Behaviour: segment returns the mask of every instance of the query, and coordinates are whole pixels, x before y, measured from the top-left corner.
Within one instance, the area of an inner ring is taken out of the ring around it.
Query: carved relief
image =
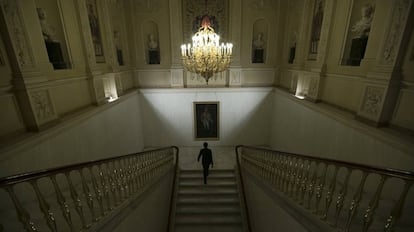
[[[182,73],[183,74],[182,70],[174,70],[173,72],[172,70],[172,75],[171,80],[172,78],[171,82],[172,86],[182,86],[183,84],[183,77]]]
[[[192,34],[198,30],[201,24],[202,16],[206,14],[205,4],[205,0],[183,0],[183,31],[184,39],[188,41],[192,38]],[[215,31],[221,38],[226,39],[228,32],[228,0],[209,0],[207,6],[207,11],[211,21],[212,26]]]
[[[36,118],[40,121],[44,121],[46,120],[55,114],[54,111],[53,107],[49,94],[47,90],[38,90],[40,91],[35,91],[30,93],[30,95],[32,103],[36,116]]]
[[[326,0],[325,2],[326,6],[324,9],[323,24],[321,29],[322,29],[320,36],[320,40],[318,45],[318,49],[317,60],[319,61],[323,61],[325,56],[326,56],[326,50],[329,38],[329,30],[331,27],[332,19],[333,15],[334,1],[330,0]]]
[[[269,3],[268,0],[251,0],[250,7],[251,5],[251,9],[257,10],[261,11],[268,7],[269,7]]]
[[[138,0],[137,2],[136,0],[137,12],[148,13],[153,13],[159,11],[162,5],[160,4],[160,0]]]
[[[317,94],[318,94],[319,78],[317,77],[313,78],[312,77],[309,84],[308,93],[307,95],[311,97],[316,98]]]
[[[32,58],[30,53],[24,30],[24,26],[19,8],[17,1],[13,0],[1,0],[1,5],[4,10],[5,16],[6,21],[13,45],[14,49],[15,50],[20,67],[24,68],[33,64]]]
[[[410,0],[397,0],[392,15],[391,23],[389,28],[389,32],[386,40],[383,55],[383,62],[386,64],[391,64],[395,61],[398,47],[402,38],[408,15],[410,7]]]
[[[103,84],[103,80],[101,79],[96,79],[95,81],[94,79],[94,83],[96,98],[98,102],[99,102],[105,98],[105,92]]]
[[[91,39],[87,36],[84,36],[86,45],[86,51],[87,57],[89,62],[94,63],[96,62],[93,49],[93,44]],[[80,20],[82,29],[82,33],[85,35],[88,35],[90,32],[90,27],[87,18],[82,18],[84,19]],[[80,1],[79,2],[79,7],[81,12],[87,12],[86,6],[87,5]]]
[[[232,71],[231,69],[230,74],[230,78],[231,76],[230,83],[233,84],[241,84],[240,70],[239,72],[239,70],[235,71]]]
[[[376,116],[380,113],[381,105],[384,93],[384,88],[381,87],[369,86],[366,89],[365,95],[363,101],[362,108],[361,106],[361,111],[366,114],[372,116]]]
[[[318,48],[321,35],[322,25],[324,17],[324,11],[325,1],[323,0],[319,0],[315,1],[314,9],[312,17],[312,25],[309,52],[310,55],[314,55],[318,53]],[[313,56],[309,58],[311,59],[315,59],[317,57]]]
[[[289,87],[290,92],[295,93],[296,93],[297,86],[298,82],[298,73],[294,72],[292,72],[291,78],[290,89]]]
[[[122,77],[123,74],[119,73],[115,74],[115,82],[116,88],[118,95],[122,95],[123,93]]]
[[[92,39],[95,57],[97,62],[101,63],[105,63],[104,51],[102,37],[102,33],[101,31],[102,29],[100,25],[97,4],[96,0],[87,0],[87,3],[86,3],[88,15],[90,32]]]

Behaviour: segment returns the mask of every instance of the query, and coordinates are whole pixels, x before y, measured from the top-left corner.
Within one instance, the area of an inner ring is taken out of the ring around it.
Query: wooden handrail
[[[243,201],[245,209],[248,231],[251,232],[250,218],[248,208],[246,196],[244,186],[241,170],[240,164],[239,151],[238,151],[241,146],[242,148],[242,145],[239,145],[235,147],[236,159],[237,166],[238,170],[240,183],[241,189],[243,196]]]
[[[140,152],[106,158],[98,160],[94,160],[72,164],[51,168],[40,170],[22,173],[4,177],[0,178],[0,188],[7,185],[12,185],[17,183],[29,181],[35,179],[37,179],[51,175],[59,173],[63,173],[68,171],[75,170],[81,168],[88,167],[120,159],[121,158],[126,158],[134,156],[139,156],[145,154],[149,152],[155,152],[163,150],[170,148],[179,149],[174,146],[169,146],[171,147],[166,147],[149,150]]]
[[[323,221],[333,220],[329,225],[337,228],[339,220],[345,219],[341,222],[343,230],[349,231],[358,216],[357,212],[363,207],[363,214],[361,230],[367,232],[374,222],[381,224],[386,232],[394,231],[406,205],[408,197],[413,203],[413,194],[409,194],[414,184],[414,172],[408,171],[367,165],[331,159],[322,158],[273,150],[261,147],[240,145],[236,147],[237,161],[244,170],[259,178],[262,183],[278,195],[286,197],[290,201],[318,216]],[[384,199],[392,203],[385,208],[379,206]],[[378,221],[378,217],[374,217],[376,213],[384,214],[385,221]],[[343,214],[343,209],[347,209],[347,217],[339,218]],[[387,185],[390,179],[401,180]],[[376,181],[370,180],[371,175],[375,176]],[[349,193],[348,189],[353,189],[353,193]],[[365,186],[369,186],[372,188],[367,190]],[[367,196],[366,191],[372,191]],[[405,212],[406,215],[413,212]],[[354,172],[361,173],[353,175]]]
[[[371,165],[361,164],[357,163],[338,160],[334,159],[315,157],[313,156],[287,152],[274,150],[266,148],[255,146],[241,145],[236,146],[241,147],[248,148],[265,151],[270,152],[275,152],[293,157],[296,157],[313,161],[318,161],[327,163],[338,164],[356,169],[383,174],[391,177],[395,177],[410,180],[414,180],[414,172],[406,170],[402,170],[384,167],[380,167]]]
[[[174,211],[174,206],[175,202],[174,199],[177,177],[177,173],[179,169],[179,148],[175,146],[174,147],[176,150],[176,160],[175,167],[174,171],[173,180],[171,191],[170,202],[169,212],[168,221],[168,225],[167,231],[170,231],[170,227],[171,229],[173,214],[176,213],[172,211]]]
[[[94,226],[99,226],[98,222],[115,212],[120,210],[147,191],[154,184],[170,172],[175,157],[175,170],[177,169],[179,148],[175,146],[171,146],[125,155],[79,163],[9,176],[0,179],[0,188],[7,192],[14,207],[6,210],[15,210],[18,219],[26,231],[38,231],[37,227],[30,217],[36,212],[27,211],[25,202],[37,201],[40,213],[44,215],[44,221],[39,222],[48,226],[52,232],[63,226],[68,226],[71,231],[88,229]],[[31,194],[23,194],[24,198],[20,199],[14,188],[21,184],[28,187],[35,195],[37,199],[25,199]],[[40,189],[40,178],[50,182],[52,189]],[[64,220],[58,223],[67,223],[58,225],[54,215],[60,210]],[[78,215],[81,220],[81,225],[75,225],[72,220],[74,214]],[[50,196],[56,197],[58,207],[51,207]],[[54,191],[52,195],[45,195],[45,191]],[[84,217],[87,212],[91,214],[91,218]],[[67,204],[71,200],[74,204]],[[64,182],[66,187],[62,188]],[[59,179],[60,175],[64,179]]]

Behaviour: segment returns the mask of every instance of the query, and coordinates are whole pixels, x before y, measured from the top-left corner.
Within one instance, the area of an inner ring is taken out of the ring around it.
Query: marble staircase
[[[211,169],[206,186],[203,182],[203,177],[202,170],[181,170],[179,178],[176,201],[175,214],[175,219],[174,232],[239,232],[243,231],[242,214],[240,203],[240,197],[236,180],[235,171],[231,169]]]

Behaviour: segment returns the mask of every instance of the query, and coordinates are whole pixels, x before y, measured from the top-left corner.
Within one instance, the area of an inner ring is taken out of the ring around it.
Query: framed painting
[[[220,110],[219,102],[193,102],[194,116],[194,134],[195,140],[219,140],[219,108]]]

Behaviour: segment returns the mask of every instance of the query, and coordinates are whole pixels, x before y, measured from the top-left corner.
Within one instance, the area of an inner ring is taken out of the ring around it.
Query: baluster
[[[368,174],[369,173],[363,172],[363,175],[359,185],[357,189],[353,199],[351,203],[351,205],[349,209],[348,217],[345,230],[348,231],[349,231],[350,226],[355,215],[359,206],[359,203],[361,199],[364,185]]]
[[[332,201],[333,195],[334,191],[335,193],[336,186],[336,182],[338,171],[338,166],[335,165],[334,168],[334,173],[332,177],[332,179],[329,185],[328,190],[325,197],[325,211],[322,217],[322,220],[327,220],[327,218],[330,206]]]
[[[274,154],[273,159],[271,165],[271,185],[274,186],[275,186],[277,179],[277,156],[278,155]]]
[[[47,223],[47,225],[51,231],[55,232],[56,231],[57,231],[56,221],[54,215],[50,210],[50,207],[40,190],[38,185],[37,180],[33,180],[35,181],[30,181],[30,183],[32,186],[35,192],[39,203],[39,207],[41,210]]]
[[[93,221],[97,221],[97,218],[95,217],[94,204],[92,192],[91,192],[89,187],[84,176],[83,171],[81,168],[80,170],[78,170],[81,177],[82,186],[83,192],[86,198],[86,202],[88,206],[91,213],[91,216]]]
[[[55,191],[58,203],[62,212],[62,214],[69,227],[71,231],[76,231],[72,222],[71,215],[69,208],[63,195],[58,184],[57,185],[56,176],[54,175],[52,176],[50,176],[50,178],[53,184]]]
[[[343,207],[344,201],[344,200],[346,197],[348,188],[349,178],[352,171],[353,170],[346,169],[347,171],[345,178],[344,183],[338,195],[336,202],[336,209],[334,222],[333,226],[336,227],[337,227],[338,222],[340,213]]]
[[[88,168],[91,176],[92,183],[93,189],[94,189],[96,198],[99,204],[99,206],[101,213],[102,218],[105,214],[105,212],[103,202],[103,195],[101,187],[100,189],[98,183],[93,173],[93,171],[92,167],[90,167]],[[95,221],[99,220],[99,218],[95,218]],[[99,173],[101,173],[100,168],[99,169]]]
[[[143,161],[143,157],[141,156],[139,160],[138,166],[139,186],[140,191],[142,191],[142,187],[144,182],[144,170]]]
[[[306,187],[308,183],[307,183],[309,179],[311,165],[311,161],[309,160],[307,160],[307,163],[306,168],[304,172],[302,181],[301,182],[300,189],[300,193],[299,204],[302,205],[304,204],[305,195],[306,191]],[[305,160],[304,162],[306,162]]]
[[[286,195],[290,197],[291,196],[292,182],[292,178],[294,174],[294,158],[292,157],[289,158],[288,173],[287,180],[286,191]]]
[[[317,161],[315,164],[315,170],[313,171],[310,183],[308,187],[308,203],[306,208],[309,209],[311,208],[311,200],[312,200],[315,188],[317,175],[319,163]]]
[[[289,197],[293,197],[295,194],[296,183],[296,179],[298,174],[298,163],[297,158],[292,158],[291,169],[291,174],[289,180],[290,178],[290,183],[288,187],[288,195]]]
[[[406,181],[404,187],[403,191],[402,191],[398,201],[387,220],[384,229],[385,232],[390,232],[394,230],[395,225],[399,218],[405,202],[406,196],[413,182],[411,180],[410,182]]]
[[[75,206],[75,209],[81,219],[82,227],[86,229],[87,227],[86,222],[83,211],[83,207],[80,198],[79,200],[79,196],[77,193],[72,181],[70,177],[70,173],[68,172],[65,173],[65,174],[67,181],[69,185],[70,193],[72,200]]]
[[[127,193],[131,196],[132,196],[134,192],[133,171],[132,161],[132,157],[125,159],[125,162],[127,166],[126,172],[127,174],[127,183],[129,187],[129,192]]]
[[[286,190],[285,186],[287,185],[288,181],[288,170],[289,160],[287,156],[286,155],[283,162],[283,166],[282,171],[283,172],[282,177],[282,182],[280,187],[280,191],[282,192],[286,192]]]
[[[115,175],[116,177],[116,170],[114,164],[112,163],[113,170],[112,171],[108,162],[107,165],[107,169],[108,167],[107,174],[110,186],[110,191],[113,199],[113,203],[114,209],[118,204],[117,191],[116,180]]]
[[[296,179],[295,187],[294,200],[297,201],[298,201],[300,196],[301,182],[303,177],[304,179],[304,160],[300,159],[298,162],[298,169]]]
[[[144,186],[145,186],[147,182],[148,176],[147,171],[148,173],[147,164],[148,166],[147,155],[146,153],[143,158],[142,169],[142,175],[143,179],[142,188],[144,188]]]
[[[381,194],[386,178],[384,175],[381,175],[380,183],[379,184],[373,197],[370,202],[368,207],[365,212],[364,216],[363,225],[363,231],[368,231],[368,230],[371,225],[373,220],[373,216],[378,206]]]
[[[139,190],[139,182],[140,184],[139,179],[140,178],[139,171],[139,162],[138,157],[134,157],[133,160],[133,171],[135,190],[134,192],[137,193]]]
[[[99,169],[100,183],[102,187],[103,191],[103,195],[106,200],[107,206],[108,211],[111,211],[112,209],[110,201],[110,187],[109,178],[103,171],[101,166],[99,166]],[[106,165],[107,167],[109,166],[107,165]]]
[[[314,212],[315,214],[319,214],[319,207],[320,201],[322,197],[322,194],[326,179],[326,176],[328,168],[328,164],[324,164],[324,168],[323,169],[322,174],[318,180],[318,186],[317,184],[315,191],[316,189],[315,196],[316,194],[315,208]]]
[[[20,221],[23,225],[26,231],[30,232],[31,231],[36,232],[34,231],[38,231],[33,221],[31,220],[30,215],[27,211],[22,205],[15,193],[13,187],[14,186],[8,186],[5,188],[9,195],[15,207],[17,215]]]
[[[141,189],[142,191],[146,183],[146,163],[144,155],[142,158],[141,169],[141,178],[142,180],[141,185]]]
[[[282,191],[282,189],[284,178],[284,166],[285,158],[281,153],[280,157],[279,166],[279,178],[278,187],[279,191],[283,192]]]
[[[121,175],[122,184],[124,189],[124,194],[125,199],[128,199],[130,195],[130,187],[128,183],[128,166],[126,162],[126,158],[125,158],[121,160],[120,159],[120,163],[122,170],[120,171]]]
[[[119,160],[113,162],[114,168],[114,177],[116,181],[117,190],[119,198],[119,203],[121,203],[124,201],[122,200],[126,198],[126,190],[124,186],[123,179],[123,170],[121,160]],[[116,167],[116,163],[118,163],[119,168]]]
[[[275,161],[275,169],[274,167],[275,173],[275,181],[274,186],[277,188],[279,188],[280,178],[281,173],[280,172],[281,168],[280,163],[281,158],[280,154],[274,154],[276,155],[275,158],[276,158]]]
[[[130,194],[133,195],[136,191],[137,190],[136,181],[135,171],[136,171],[135,163],[134,161],[135,157],[131,157],[129,160],[129,182]]]

